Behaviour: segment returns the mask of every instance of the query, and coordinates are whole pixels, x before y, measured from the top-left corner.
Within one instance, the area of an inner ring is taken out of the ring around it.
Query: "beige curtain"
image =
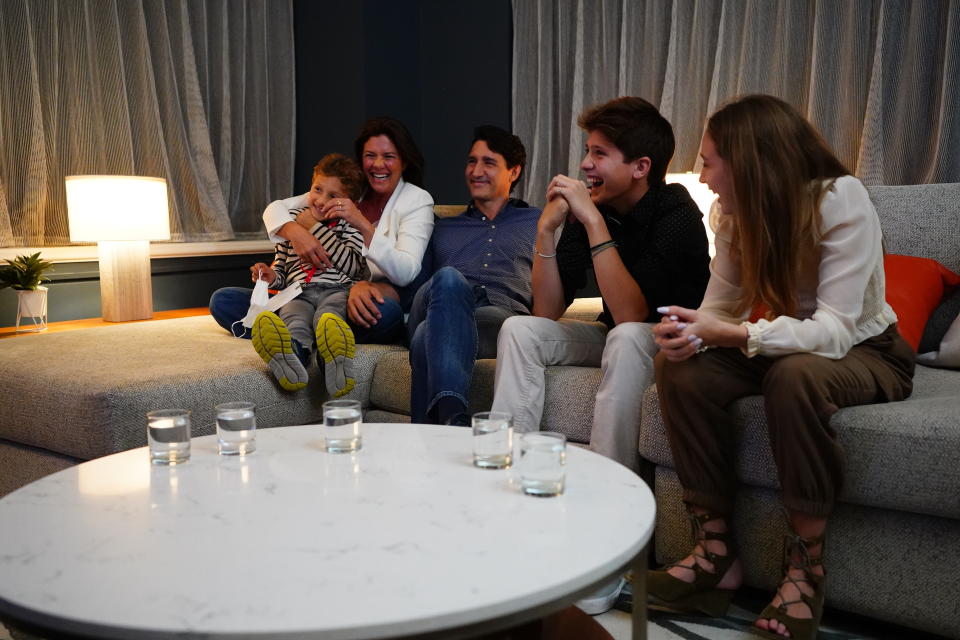
[[[294,75],[292,0],[5,0],[0,3],[0,246],[47,246],[69,243],[63,176],[74,174],[122,174],[166,177],[169,186],[172,240],[178,241],[209,241],[263,237],[260,213],[265,202],[291,192],[294,142]],[[130,202],[130,215],[136,215],[138,203]]]
[[[723,101],[740,94],[760,92],[778,95],[798,107],[820,129],[842,159],[866,184],[905,184],[960,181],[960,1],[956,0],[633,0],[514,0],[513,127],[528,147],[530,160],[522,195],[530,202],[542,203],[544,187],[556,172],[578,173],[584,137],[574,122],[584,107],[621,95],[639,95],[655,103],[674,126],[677,144],[671,171],[697,170],[699,140],[705,118]]]

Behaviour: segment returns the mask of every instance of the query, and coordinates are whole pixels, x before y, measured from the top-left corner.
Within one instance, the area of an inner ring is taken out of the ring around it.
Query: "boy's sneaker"
[[[264,311],[255,318],[252,329],[252,339],[253,345],[258,354],[269,367],[281,386],[288,391],[294,391],[304,388],[308,381],[308,373],[299,356],[298,344],[292,340],[289,331],[281,318],[272,312]]]
[[[586,613],[590,615],[598,615],[607,612],[613,607],[626,583],[623,577],[617,577],[613,582],[603,585],[585,598],[574,603],[579,608]]]
[[[335,314],[331,313],[325,313],[320,316],[316,329],[316,337],[318,365],[324,369],[326,386],[330,397],[339,397],[349,392],[355,385],[353,370],[353,360],[355,353],[355,339],[352,330],[344,320]]]

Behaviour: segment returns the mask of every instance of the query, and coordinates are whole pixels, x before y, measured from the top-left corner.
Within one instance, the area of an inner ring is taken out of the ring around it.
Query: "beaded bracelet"
[[[600,243],[590,248],[591,257],[594,257],[603,251],[609,248],[618,246],[617,242],[613,240],[608,240],[608,241]]]

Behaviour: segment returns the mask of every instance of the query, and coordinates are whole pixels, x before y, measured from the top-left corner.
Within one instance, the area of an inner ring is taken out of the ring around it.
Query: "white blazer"
[[[418,275],[424,254],[434,227],[433,200],[429,193],[413,184],[407,183],[401,178],[389,200],[377,225],[369,247],[364,246],[363,254],[368,261],[372,280],[387,280],[397,286],[406,286]],[[263,221],[271,241],[278,243],[286,241],[276,233],[283,225],[295,219],[289,211],[307,206],[307,193],[270,203],[263,212]]]

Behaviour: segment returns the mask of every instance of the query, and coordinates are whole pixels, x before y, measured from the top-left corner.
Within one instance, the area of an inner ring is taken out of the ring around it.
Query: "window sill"
[[[275,245],[267,239],[246,241],[201,242],[187,243],[150,243],[151,258],[194,257],[259,253],[272,253]],[[12,247],[0,248],[0,260],[13,259],[19,255],[29,255],[40,251],[42,258],[57,263],[96,261],[99,259],[96,245],[79,245],[75,246],[47,247]]]

